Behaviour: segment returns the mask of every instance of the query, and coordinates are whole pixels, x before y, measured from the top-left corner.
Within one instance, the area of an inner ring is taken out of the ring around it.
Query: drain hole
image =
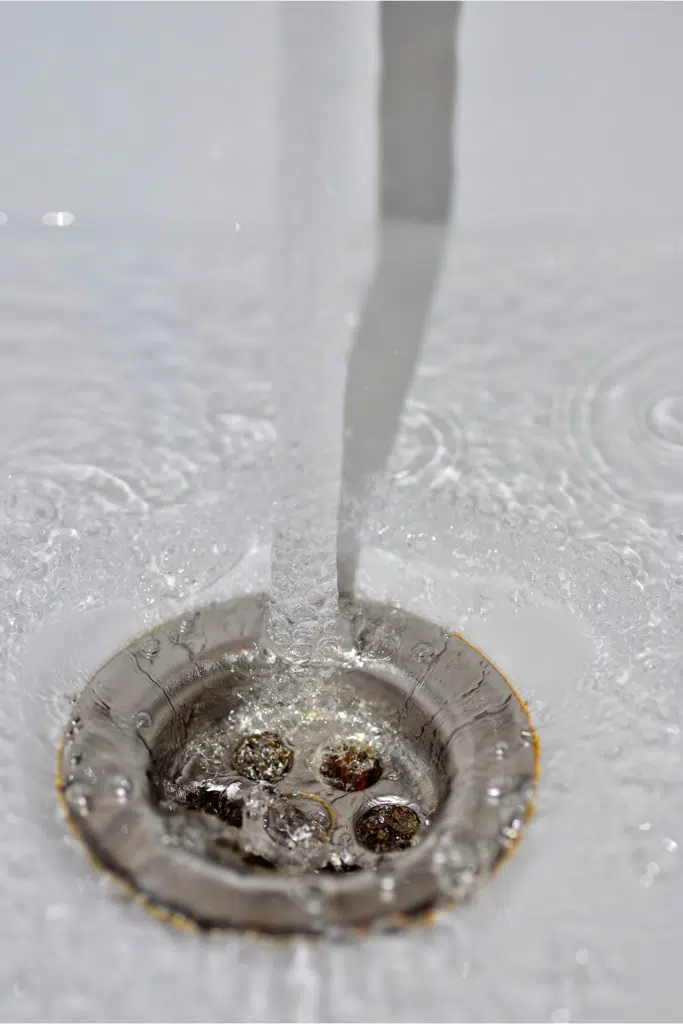
[[[410,846],[420,827],[419,816],[407,805],[391,803],[371,807],[361,815],[356,824],[355,830],[358,841],[367,849],[376,853],[383,853],[405,849]]]
[[[338,789],[346,791],[363,791],[376,783],[382,777],[383,767],[380,759],[370,746],[357,741],[346,741],[327,751],[321,764],[320,773],[327,783]]]
[[[230,798],[223,787],[206,785],[198,786],[187,791],[185,797],[185,804],[191,810],[196,810],[211,814],[217,817],[226,824],[241,829],[243,822],[243,801],[238,799]]]
[[[294,757],[293,751],[274,732],[261,732],[244,736],[236,747],[232,757],[232,768],[239,774],[253,781],[273,782],[283,778],[292,769]]]
[[[334,826],[334,815],[331,809],[321,798],[306,794],[280,797],[271,803],[268,809],[266,827],[268,834],[279,844],[291,848],[310,841],[328,841]]]

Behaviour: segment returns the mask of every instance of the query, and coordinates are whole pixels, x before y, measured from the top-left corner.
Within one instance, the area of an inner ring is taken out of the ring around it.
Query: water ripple
[[[450,412],[442,412],[415,401],[410,401],[404,414],[391,468],[394,481],[403,487],[418,483],[437,489],[458,480],[465,449],[465,443],[463,431]]]
[[[672,335],[654,343],[646,339],[626,349],[617,349],[591,369],[582,382],[569,391],[567,408],[570,437],[582,457],[614,496],[632,505],[651,509],[664,518],[679,514],[683,503],[683,346],[680,337]]]

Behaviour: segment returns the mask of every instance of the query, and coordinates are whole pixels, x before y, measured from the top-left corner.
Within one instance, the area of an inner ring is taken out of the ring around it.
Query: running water
[[[277,427],[276,489],[268,642],[277,653],[297,660],[297,653],[310,653],[325,637],[336,634],[337,598],[335,563],[337,514],[342,441],[341,430],[348,328],[344,278],[349,206],[349,134],[341,102],[348,94],[352,69],[351,54],[336,47],[332,58],[318,42],[331,35],[343,36],[344,13],[339,5],[316,5],[315,11],[287,4],[280,10],[285,54],[298,53],[295,74],[288,59],[278,98],[279,160],[275,190],[278,223],[275,245],[273,380]]]
[[[363,523],[386,467],[417,360],[443,251],[451,205],[456,3],[435,5],[427,29],[414,5],[380,5],[380,72],[378,116],[378,257],[347,366],[348,339],[344,297],[349,215],[351,209],[348,129],[340,112],[330,108],[330,97],[344,95],[338,79],[350,76],[350,60],[335,65],[313,44],[320,31],[333,31],[338,12],[332,5],[318,9],[316,20],[289,7],[283,20],[300,57],[296,82],[290,72],[281,93],[281,162],[278,178],[278,208],[281,219],[277,241],[274,380],[278,436],[278,485],[271,578],[270,641],[281,654],[333,643],[344,636],[337,598],[354,596]]]

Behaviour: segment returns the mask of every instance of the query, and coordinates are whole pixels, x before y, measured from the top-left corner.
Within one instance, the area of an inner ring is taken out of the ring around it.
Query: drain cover
[[[70,820],[98,861],[154,905],[203,925],[295,933],[361,925],[412,914],[468,895],[517,840],[530,807],[537,753],[526,712],[505,680],[485,658],[461,639],[420,618],[385,605],[364,602],[347,610],[353,648],[323,661],[282,661],[261,647],[266,598],[258,596],[215,605],[170,622],[130,644],[99,671],[77,701],[61,749],[59,786]]]

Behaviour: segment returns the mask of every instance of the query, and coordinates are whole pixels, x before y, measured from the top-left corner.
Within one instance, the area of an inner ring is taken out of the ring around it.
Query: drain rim
[[[446,837],[459,834],[468,817],[461,787],[453,786],[428,827],[419,807],[412,806],[420,819],[419,841],[405,850],[370,855],[378,869],[292,876],[278,871],[242,875],[182,848],[165,844],[158,813],[152,803],[147,775],[152,726],[149,698],[170,703],[173,690],[192,690],[194,665],[251,648],[261,635],[266,595],[253,595],[176,617],[131,642],[96,673],[75,704],[73,716],[80,717],[80,729],[68,729],[60,752],[58,785],[70,823],[95,858],[156,908],[181,915],[205,927],[230,927],[271,932],[315,932],[330,926],[365,926],[399,914],[409,915],[444,902],[443,884],[435,870],[436,856]],[[537,769],[537,747],[531,731],[531,741],[519,747],[516,755],[525,784],[497,804],[486,802],[488,842],[478,852],[484,875],[515,844],[530,809]],[[463,656],[482,663],[482,678],[472,690],[473,695],[488,682],[508,702],[518,735],[531,729],[526,709],[506,680],[484,656],[455,633],[449,635],[429,621],[401,611],[409,637],[403,657],[414,669],[425,669],[423,656],[413,664],[409,655],[413,647],[425,648],[425,636],[452,648],[456,659]],[[87,815],[67,802],[70,788],[80,782],[79,767],[70,761],[77,746],[84,762],[117,770],[116,759],[124,761],[134,789],[124,804],[100,793],[100,781],[94,788],[99,801]],[[396,614],[396,609],[374,602],[364,602],[352,632],[361,645],[366,621]],[[384,680],[398,672],[400,649],[390,662],[373,662],[372,653],[361,652],[356,661],[365,673],[381,672]],[[208,622],[223,624],[218,644],[205,635],[191,651],[186,636],[202,616],[204,631]],[[165,656],[168,682],[163,692],[149,668],[162,651]],[[377,802],[392,802],[367,790],[355,794],[364,798],[353,820]],[[381,884],[388,871],[395,874],[396,883],[389,906]],[[113,709],[110,691],[118,683],[117,706]],[[509,828],[514,803],[516,828]],[[450,763],[450,779],[459,770]],[[121,843],[121,829],[126,829],[128,838]],[[121,672],[129,685],[121,686]]]

